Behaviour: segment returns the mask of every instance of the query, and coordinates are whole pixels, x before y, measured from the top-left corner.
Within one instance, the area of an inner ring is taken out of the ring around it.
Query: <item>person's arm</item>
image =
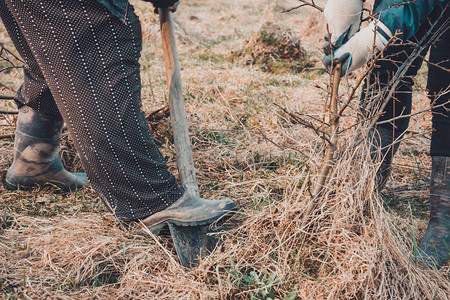
[[[342,76],[350,73],[366,64],[373,55],[383,50],[392,36],[393,36],[389,29],[382,22],[375,20],[370,23],[355,34],[348,42],[344,44],[331,54],[324,58],[323,62],[327,70],[331,71],[333,66],[338,62],[342,63]]]
[[[323,61],[327,69],[331,70],[333,63],[340,62],[343,64],[342,71],[342,75],[347,74],[361,67],[375,54],[383,49],[389,40],[395,33],[399,33],[398,37],[405,41],[412,37],[421,25],[431,13],[433,9],[440,3],[449,0],[420,0],[408,2],[401,0],[385,0],[377,6],[375,13],[380,12],[375,16],[375,20],[370,23],[367,27],[363,28],[351,38],[348,42],[344,44],[334,52],[333,57],[330,55],[326,56]]]
[[[440,3],[445,2],[445,0],[384,0],[376,7],[373,13],[378,15],[374,16],[388,27],[392,33],[401,32],[401,33],[398,37],[405,41],[413,36],[421,25],[431,13],[434,8]]]

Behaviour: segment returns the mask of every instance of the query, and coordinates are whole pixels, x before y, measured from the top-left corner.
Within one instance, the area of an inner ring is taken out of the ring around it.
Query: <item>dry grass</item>
[[[3,298],[62,299],[86,298],[187,299],[336,299],[446,299],[450,293],[449,266],[439,271],[422,269],[414,264],[411,254],[415,239],[421,238],[426,224],[430,162],[428,156],[429,140],[411,133],[395,161],[393,179],[382,196],[373,192],[375,166],[369,159],[364,144],[352,150],[346,147],[352,136],[351,129],[343,134],[336,164],[324,194],[310,215],[303,214],[311,200],[310,187],[322,158],[322,143],[313,133],[290,120],[274,103],[291,110],[323,117],[324,94],[315,84],[325,87],[329,79],[318,62],[315,68],[297,74],[287,73],[275,74],[263,72],[259,65],[249,66],[239,61],[232,63],[229,59],[267,20],[290,27],[298,33],[311,61],[319,60],[323,21],[319,15],[306,9],[281,16],[280,10],[295,5],[296,1],[269,2],[260,0],[251,2],[195,0],[182,4],[176,20],[185,97],[199,182],[203,196],[212,198],[231,197],[239,203],[240,213],[233,221],[233,230],[222,234],[223,246],[203,261],[198,270],[186,271],[179,267],[170,239],[149,238],[116,222],[103,207],[93,190],[86,189],[75,194],[59,194],[52,190],[25,192],[8,192],[1,187],[0,210],[0,292]],[[164,106],[164,70],[156,20],[146,3],[137,3],[146,41],[142,58],[143,108],[148,114]],[[172,140],[163,114],[159,124],[150,123],[171,170],[176,173]],[[9,139],[0,139],[0,169],[4,173],[12,159],[13,142]],[[71,170],[80,169],[79,161],[69,140],[65,137],[62,148],[64,161]],[[429,114],[415,116],[411,129],[426,132],[429,128]],[[1,73],[0,81],[15,89],[20,83],[20,75]],[[0,134],[12,133],[13,129],[11,117],[0,117]],[[425,107],[428,99],[419,90],[414,99],[416,107]],[[355,113],[351,111],[342,121],[342,127],[353,125]],[[341,93],[346,94],[355,79],[351,78],[342,83]],[[1,109],[14,109],[11,102],[0,100]],[[423,83],[423,69],[418,80]],[[3,34],[2,40],[9,44]]]

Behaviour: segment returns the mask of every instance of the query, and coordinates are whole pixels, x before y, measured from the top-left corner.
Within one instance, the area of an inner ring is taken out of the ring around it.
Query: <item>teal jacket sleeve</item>
[[[112,14],[120,19],[120,20],[125,21],[128,4],[128,0],[97,0],[97,1],[105,6]]]
[[[431,13],[434,8],[440,3],[447,1],[445,0],[419,0],[415,1],[407,0],[381,0],[375,2],[375,8],[373,12],[374,14],[378,13],[377,18],[391,30],[392,34],[395,34],[399,30],[402,34],[398,37],[405,41],[412,37],[415,34],[419,27]]]

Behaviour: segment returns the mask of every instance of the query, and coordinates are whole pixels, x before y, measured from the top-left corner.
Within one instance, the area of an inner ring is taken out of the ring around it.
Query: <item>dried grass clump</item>
[[[195,298],[201,294],[212,295],[216,293],[205,291],[205,284],[200,281],[195,281],[193,275],[187,275],[176,262],[170,250],[166,251],[168,244],[148,243],[148,238],[123,229],[110,217],[103,218],[93,215],[85,215],[78,217],[59,217],[48,219],[24,217],[19,217],[12,228],[7,229],[7,235],[0,237],[0,292],[6,292],[11,295],[19,295],[25,298],[40,299],[48,298],[57,299],[90,299],[94,298],[105,299],[119,298],[144,299],[178,299],[188,294]]]
[[[284,26],[270,22],[263,24],[259,31],[253,35],[250,39],[245,42],[242,50],[237,53],[237,56],[245,58],[247,64],[260,64],[263,70],[269,72],[274,73],[291,72],[289,71],[299,72],[304,69],[311,66],[307,59],[306,53],[301,44],[299,37],[290,29]]]
[[[288,174],[285,180],[285,188],[281,200],[268,203],[258,211],[246,212],[246,219],[242,225],[229,235],[231,240],[229,250],[217,258],[219,269],[226,269],[221,274],[221,282],[230,282],[224,293],[235,298],[261,297],[270,293],[280,298],[293,297],[304,299],[445,299],[450,294],[450,286],[445,269],[440,271],[424,269],[414,263],[412,252],[417,225],[416,221],[409,219],[403,219],[385,210],[382,201],[374,191],[374,173],[375,167],[368,156],[369,150],[363,145],[353,149],[342,149],[323,196],[316,199],[317,203],[316,208],[308,215],[304,214],[313,200],[308,190],[308,182],[305,178],[312,177],[306,171],[293,176]],[[314,159],[321,157],[310,153]]]

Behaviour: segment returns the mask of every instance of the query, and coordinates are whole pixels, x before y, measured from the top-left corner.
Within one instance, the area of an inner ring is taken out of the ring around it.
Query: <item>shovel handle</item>
[[[162,41],[165,63],[166,77],[168,89],[170,114],[175,146],[177,166],[181,182],[186,191],[192,195],[199,196],[199,188],[196,179],[191,144],[189,136],[188,127],[185,109],[182,92],[181,76],[177,50],[174,34],[172,12],[167,9],[158,8],[159,13],[161,30]]]
[[[181,182],[185,190],[192,195],[199,196],[199,188],[196,179],[191,146],[184,103],[182,93],[182,89],[180,69],[173,27],[172,12],[167,9],[158,8],[160,20],[162,42],[164,54],[167,85],[168,87],[170,116],[175,145],[177,166]],[[207,242],[206,227],[200,226],[195,226],[183,227],[168,223],[174,245],[182,267],[191,268],[198,266],[199,258],[205,255]]]

